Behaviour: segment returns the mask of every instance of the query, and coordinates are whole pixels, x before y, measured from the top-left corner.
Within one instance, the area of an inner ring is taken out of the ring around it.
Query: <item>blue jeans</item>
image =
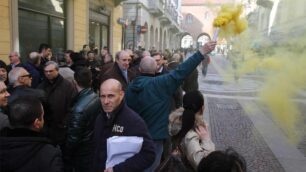
[[[155,153],[156,155],[154,163],[150,166],[152,167],[150,167],[143,172],[154,172],[156,168],[160,165],[161,158],[163,151],[163,140],[154,140],[153,143],[154,141]]]

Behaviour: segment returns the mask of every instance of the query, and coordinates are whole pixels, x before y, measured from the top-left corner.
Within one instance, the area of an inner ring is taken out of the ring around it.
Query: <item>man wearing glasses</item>
[[[8,72],[14,68],[17,67],[23,67],[23,66],[20,60],[20,56],[18,52],[11,52],[8,57],[9,57],[10,64],[8,66]]]
[[[19,97],[22,96],[33,96],[37,98],[44,104],[45,104],[46,100],[46,95],[44,91],[42,90],[38,90],[31,88],[32,78],[31,74],[26,70],[22,67],[16,67],[9,72],[9,82],[12,87],[9,91],[11,95],[8,100],[9,104]]]

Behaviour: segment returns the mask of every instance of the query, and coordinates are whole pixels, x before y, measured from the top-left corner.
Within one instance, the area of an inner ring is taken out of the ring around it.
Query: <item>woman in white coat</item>
[[[188,160],[189,164],[196,170],[199,163],[202,158],[207,156],[210,153],[215,150],[215,146],[210,137],[207,124],[205,122],[203,117],[204,107],[204,98],[202,94],[198,91],[193,91],[185,94],[183,98],[183,108],[180,108],[170,114],[169,119],[169,132],[173,139],[173,143],[176,147],[177,142],[181,147],[184,154]]]

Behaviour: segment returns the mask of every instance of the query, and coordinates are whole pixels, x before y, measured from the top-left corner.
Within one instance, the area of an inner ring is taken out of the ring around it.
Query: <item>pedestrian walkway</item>
[[[228,147],[232,147],[245,157],[247,164],[248,171],[269,172],[280,172],[284,171],[284,170],[276,158],[273,153],[265,142],[263,138],[254,126],[252,122],[247,115],[237,100],[225,100],[217,98],[208,98],[209,116],[209,121],[212,134],[212,139],[216,145],[216,148],[223,150]]]
[[[215,143],[217,149],[225,149],[230,146],[232,147],[244,156],[247,162],[248,171],[255,172],[280,172],[284,171],[291,172],[297,172],[306,171],[306,158],[296,146],[289,143],[286,137],[273,121],[269,115],[269,112],[259,105],[256,95],[260,81],[246,80],[240,85],[234,86],[229,83],[224,82],[218,74],[217,70],[213,67],[218,64],[208,66],[208,77],[204,79],[199,73],[199,88],[205,96],[205,103],[206,107],[205,112],[205,118],[209,123],[213,140]],[[238,92],[240,88],[242,92]]]

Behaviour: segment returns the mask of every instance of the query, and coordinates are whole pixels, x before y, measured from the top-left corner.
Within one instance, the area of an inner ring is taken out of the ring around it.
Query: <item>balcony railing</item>
[[[152,15],[157,16],[161,16],[163,13],[163,3],[159,0],[148,0],[148,10]]]

